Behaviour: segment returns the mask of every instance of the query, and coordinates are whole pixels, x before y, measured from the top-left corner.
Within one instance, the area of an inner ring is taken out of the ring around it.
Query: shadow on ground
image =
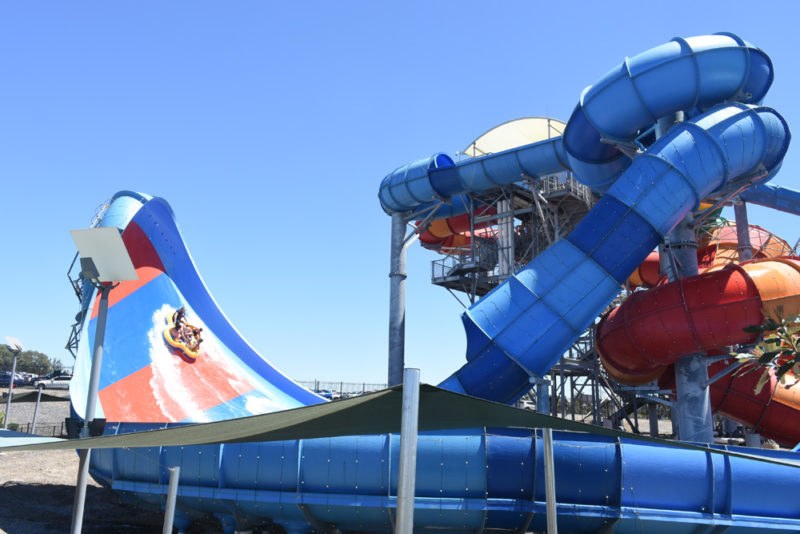
[[[0,486],[0,502],[4,511],[0,515],[0,531],[10,534],[27,534],[68,533],[70,529],[75,488],[71,485],[52,484],[24,484],[8,482]],[[95,534],[112,532],[126,534],[160,533],[163,527],[163,513],[149,509],[145,510],[132,506],[111,490],[90,485],[87,490],[82,533]],[[217,533],[222,531],[219,523],[212,519],[196,522],[186,534],[204,534]]]

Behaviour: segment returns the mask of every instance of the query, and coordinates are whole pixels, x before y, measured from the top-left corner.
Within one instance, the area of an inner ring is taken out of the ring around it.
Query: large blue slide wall
[[[468,338],[467,363],[442,384],[450,389],[497,400],[512,401],[527,387],[529,375],[544,372],[617,292],[619,285],[663,236],[707,194],[753,176],[767,178],[777,170],[789,141],[789,130],[775,111],[758,106],[773,76],[767,55],[734,37],[723,35],[676,40],[629,60],[585,92],[564,137],[459,164],[440,154],[397,170],[383,181],[380,196],[386,211],[408,211],[443,198],[512,183],[523,173],[533,177],[568,168],[606,194],[576,230],[467,311],[464,317]],[[382,435],[247,444],[94,451],[91,471],[98,480],[138,500],[163,505],[170,466],[180,465],[179,521],[189,522],[196,510],[216,513],[230,531],[272,521],[294,532],[335,528],[349,530],[389,530],[395,505],[399,437]],[[595,436],[557,433],[555,448],[559,525],[562,532],[593,532],[613,526],[615,532],[698,532],[698,524],[713,530],[790,532],[800,529],[800,507],[789,489],[800,485],[800,471],[795,468]],[[457,531],[506,530],[544,530],[544,484],[541,440],[529,431],[480,429],[426,434],[420,437],[415,522],[419,528]],[[627,142],[654,120],[679,109],[691,115],[631,161],[602,139]],[[173,224],[171,209],[158,209],[148,237],[153,241],[156,227]],[[107,433],[123,433],[163,425],[109,424]],[[180,284],[189,302],[205,287]],[[194,265],[182,263],[171,266],[179,279]],[[761,451],[764,456],[795,459],[794,453]],[[670,89],[676,80],[685,80],[685,88]],[[172,245],[183,246],[178,232]]]

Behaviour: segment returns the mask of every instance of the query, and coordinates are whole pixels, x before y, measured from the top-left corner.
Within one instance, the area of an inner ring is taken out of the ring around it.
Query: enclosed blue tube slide
[[[443,199],[464,205],[462,195],[569,168],[605,195],[579,226],[463,314],[468,341],[467,363],[442,384],[452,390],[510,403],[528,388],[530,375],[544,373],[615,294],[622,282],[662,237],[706,195],[770,176],[777,170],[790,140],[789,128],[775,111],[758,105],[772,80],[771,64],[763,52],[728,34],[677,40],[630,59],[586,91],[563,137],[457,164],[440,154],[395,170],[383,182],[379,196],[386,212],[409,212]],[[99,392],[109,435],[261,413],[325,401],[286,378],[247,344],[219,310],[196,271],[166,201],[124,191],[115,197],[102,223],[119,227],[141,279],[113,290]],[[169,466],[181,466],[177,524],[184,527],[199,513],[215,513],[229,532],[275,523],[292,532],[339,530],[384,531],[391,529],[396,503],[399,438],[395,435],[367,435],[279,442],[94,451],[90,471],[98,481],[141,503],[164,506]],[[556,433],[555,462],[558,521],[560,532],[696,532],[700,531],[789,532],[800,530],[800,506],[790,489],[800,487],[800,470],[792,467],[592,435]],[[526,429],[472,429],[421,434],[418,447],[415,525],[419,531],[544,530],[544,468],[540,436]],[[195,361],[184,360],[163,342],[170,316],[183,305],[190,323],[204,327],[204,340]],[[84,324],[72,394],[76,412],[82,415],[95,325],[95,293],[88,288],[84,300]],[[631,160],[613,144],[630,143],[640,130],[676,110],[688,117]],[[796,459],[795,452],[747,451],[768,457]]]
[[[744,201],[777,210],[796,215],[800,215],[800,191],[798,191],[784,187],[767,184],[763,184],[744,191],[740,194],[740,198]]]
[[[442,384],[444,388],[501,402],[514,402],[530,388],[530,377],[545,374],[575,340],[594,320],[619,292],[622,284],[669,231],[707,196],[735,178],[750,175],[762,168],[770,170],[780,163],[788,145],[789,131],[782,119],[771,109],[735,104],[721,106],[673,128],[633,162],[568,237],[557,242],[471,307],[463,316],[468,342],[466,364]],[[738,149],[742,146],[753,147],[745,152]]]

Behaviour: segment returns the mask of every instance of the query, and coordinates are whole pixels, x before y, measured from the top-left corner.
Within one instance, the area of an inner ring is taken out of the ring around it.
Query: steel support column
[[[675,364],[675,370],[678,418],[679,440],[708,443],[713,442],[713,420],[710,403],[706,359],[704,354],[692,354],[680,358]],[[698,271],[696,239],[690,215],[680,223],[670,235],[670,252],[674,257],[680,279],[698,275]]]
[[[405,243],[406,221],[403,213],[393,213],[391,220],[391,233],[390,284],[389,334],[388,375],[387,382],[389,387],[399,384],[403,382],[405,335],[405,282],[407,277],[406,272],[406,248]]]
[[[397,498],[397,517],[395,534],[413,534],[415,495],[415,488],[418,430],[419,394],[420,374],[419,369],[409,368],[404,371],[402,403],[401,428],[398,475]]]

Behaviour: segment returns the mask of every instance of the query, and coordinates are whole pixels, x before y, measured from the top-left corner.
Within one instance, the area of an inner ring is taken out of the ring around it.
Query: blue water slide
[[[777,210],[796,215],[800,215],[800,191],[795,190],[784,187],[767,184],[762,184],[746,190],[740,194],[740,198],[747,202]]]
[[[458,208],[469,204],[460,195],[464,193],[475,193],[506,186],[519,181],[525,176],[533,178],[565,170],[567,157],[563,150],[561,136],[455,164],[446,154],[438,154],[398,168],[383,179],[379,189],[379,199],[384,210],[389,213],[417,210],[432,202],[442,199],[454,199],[453,211],[446,212],[446,217],[464,213]]]
[[[396,502],[399,435],[371,435],[278,442],[156,448],[131,451],[99,449],[92,453],[93,475],[116,491],[162,507],[169,480],[168,466],[181,465],[177,523],[189,522],[192,511],[202,510],[216,514],[225,524],[242,531],[273,520],[291,533],[332,528],[356,531],[392,531]],[[554,453],[559,532],[574,533],[618,532],[695,533],[701,528],[750,532],[791,532],[800,529],[800,507],[789,488],[797,487],[800,475],[797,468],[591,435],[554,432]],[[527,430],[481,429],[419,435],[414,520],[419,532],[496,530],[511,531],[546,531],[544,460],[541,435]],[[797,456],[789,451],[757,451],[768,458],[792,460]],[[120,433],[142,429],[141,425],[122,425],[114,430]],[[752,449],[732,449],[753,454]]]
[[[416,164],[415,181],[428,183],[431,191],[477,192],[519,180],[521,173],[536,176],[558,171],[558,164],[570,167],[579,179],[604,196],[569,236],[556,243],[466,311],[462,318],[467,336],[467,363],[440,385],[448,389],[503,402],[514,402],[529,389],[530,378],[545,373],[620,291],[620,285],[662,239],[702,198],[760,173],[768,177],[778,169],[789,143],[789,128],[773,110],[749,107],[762,100],[773,80],[772,65],[767,55],[730,33],[674,40],[626,60],[584,91],[562,137],[454,165]],[[638,147],[640,154],[631,159],[618,146],[635,146],[636,138],[662,118],[679,112],[695,118],[677,125],[649,148]],[[403,191],[402,174],[395,170],[382,181],[379,196],[386,211],[414,210],[417,205],[397,201],[393,191]]]
[[[453,197],[453,210],[466,203],[462,195],[515,182],[523,175],[535,177],[578,166],[605,195],[578,227],[463,315],[468,341],[467,363],[443,384],[451,389],[510,403],[528,384],[529,375],[545,371],[617,291],[621,281],[671,228],[707,194],[777,170],[790,138],[787,126],[773,110],[757,106],[773,77],[767,56],[731,35],[680,39],[627,61],[592,92],[589,88],[564,137],[458,164],[438,155],[397,170],[385,179],[379,196],[386,212],[408,212]],[[214,513],[228,532],[274,523],[293,533],[331,530],[390,531],[397,503],[398,435],[370,435],[259,443],[93,451],[91,473],[101,483],[137,501],[164,506],[170,466],[181,466],[176,525],[184,527],[199,513]],[[554,448],[558,519],[561,532],[795,532],[800,530],[800,507],[791,489],[800,486],[800,470],[793,467],[592,435],[556,432]],[[546,525],[542,437],[525,429],[474,429],[421,434],[418,447],[415,522],[418,531],[543,531]],[[291,382],[272,373],[225,319],[198,276],[166,201],[123,194],[108,209],[106,222],[124,229],[123,238],[153,261],[156,276],[110,307],[105,360],[111,372],[128,369],[146,385],[151,357],[162,358],[185,374],[200,369],[165,353],[149,354],[162,340],[139,330],[164,304],[185,306],[206,324],[224,360],[275,387],[258,389],[265,396],[282,392],[300,405],[319,401],[310,391],[302,396]],[[642,127],[636,112],[621,109],[619,120],[631,120],[607,132],[597,110],[609,105],[625,108],[631,87],[647,96],[649,115],[683,109],[689,117],[631,160],[616,153],[615,144],[629,143]],[[107,435],[167,427],[185,422],[111,422],[105,428]],[[88,361],[94,324],[88,313],[79,359]],[[669,87],[689,64],[698,71],[672,98]],[[794,452],[746,450],[769,458],[796,459]],[[207,415],[221,420],[232,413],[213,409]],[[154,339],[145,351],[131,341]]]
[[[740,104],[720,106],[674,127],[647,150],[637,157],[569,236],[558,241],[470,308],[462,317],[467,334],[467,363],[441,384],[444,388],[501,402],[514,402],[530,388],[530,377],[544,374],[620,291],[621,285],[669,231],[707,196],[740,177],[751,175],[763,168],[769,171],[779,164],[788,145],[789,131],[782,119],[771,109]]]

